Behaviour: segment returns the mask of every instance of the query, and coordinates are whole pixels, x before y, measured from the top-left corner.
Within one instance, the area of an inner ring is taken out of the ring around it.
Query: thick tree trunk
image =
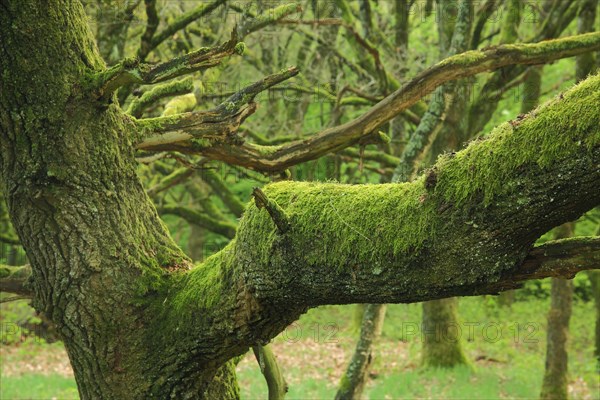
[[[136,176],[132,142],[133,124],[115,104],[98,104],[86,93],[86,77],[105,68],[86,24],[87,18],[80,3],[71,1],[27,2],[2,2],[0,9],[0,65],[2,84],[0,90],[1,162],[2,180],[12,221],[32,264],[35,293],[34,306],[55,323],[71,360],[81,397],[85,399],[148,398],[149,392],[158,397],[196,398],[212,379],[215,369],[191,368],[192,357],[182,357],[172,342],[163,340],[155,313],[148,301],[164,290],[166,271],[188,270],[190,263],[170,237]]]

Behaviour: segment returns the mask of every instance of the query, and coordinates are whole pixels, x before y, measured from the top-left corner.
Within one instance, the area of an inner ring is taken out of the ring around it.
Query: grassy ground
[[[460,305],[461,325],[461,339],[473,364],[472,368],[426,371],[419,367],[421,336],[419,329],[421,305],[390,305],[381,341],[377,345],[374,364],[365,395],[371,399],[515,399],[532,399],[538,397],[543,373],[545,346],[545,321],[549,303],[548,299],[537,299],[515,303],[512,307],[498,307],[494,298],[462,298]],[[275,339],[272,345],[278,357],[290,387],[288,399],[333,399],[338,381],[353,347],[356,333],[353,327],[353,307],[323,307],[311,311]],[[23,342],[8,340],[13,344],[0,346],[0,399],[76,399],[77,392],[65,352],[60,344],[48,344],[30,339]],[[593,303],[576,302],[574,308],[569,346],[570,390],[573,399],[599,399],[600,387],[598,373],[593,358]],[[266,386],[253,357],[249,354],[239,363],[238,372],[243,399],[266,399]],[[6,342],[8,332],[4,330],[3,338]]]

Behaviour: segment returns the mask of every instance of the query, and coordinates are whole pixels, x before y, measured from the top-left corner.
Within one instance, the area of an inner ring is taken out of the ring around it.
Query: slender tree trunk
[[[511,307],[514,302],[515,298],[516,291],[514,290],[509,290],[511,291],[506,291],[501,293],[498,297],[498,304],[503,307]]]
[[[386,309],[386,304],[370,304],[366,306],[363,316],[361,327],[361,334],[352,358],[345,373],[342,377],[335,399],[359,399],[363,391],[368,378],[368,373],[373,357],[373,345],[380,335],[382,330]]]
[[[546,361],[544,378],[540,398],[546,400],[564,400],[568,398],[568,359],[567,346],[569,323],[572,310],[573,284],[572,280],[568,280],[557,278],[552,278],[551,297],[551,307],[548,316]],[[555,236],[556,239],[571,237],[573,233],[573,223],[567,223],[557,229]]]
[[[551,308],[548,315],[547,348],[545,373],[540,398],[544,399],[563,400],[568,398],[568,356],[566,348],[568,333],[568,327],[571,314],[572,304],[573,286],[572,281],[558,278],[552,278],[551,299]]]
[[[590,271],[588,273],[589,279],[591,283],[592,291],[594,299],[595,307],[595,340],[594,355],[596,359],[597,363],[597,372],[600,373],[600,270]]]
[[[457,315],[458,298],[449,298],[446,299],[424,302],[423,307],[422,336],[423,342],[421,363],[425,367],[434,367],[449,368],[469,363],[462,348],[461,341],[460,328]]]
[[[594,31],[594,25],[598,4],[598,0],[580,0],[580,6],[578,18],[578,33],[586,33]],[[593,51],[585,54],[581,55],[576,58],[576,80],[579,81],[583,80],[597,68],[598,62],[600,62],[600,53],[596,53],[597,59],[595,63]]]

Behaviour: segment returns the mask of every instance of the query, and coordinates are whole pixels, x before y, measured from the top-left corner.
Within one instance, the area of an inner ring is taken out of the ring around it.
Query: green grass
[[[451,370],[423,370],[419,366],[421,344],[418,335],[407,335],[406,327],[411,324],[420,324],[421,304],[390,305],[381,340],[376,347],[372,370],[374,378],[370,379],[365,390],[365,397],[369,399],[407,399],[424,398],[447,399],[532,399],[538,397],[543,374],[546,345],[545,330],[549,299],[530,298],[526,301],[517,301],[510,307],[500,307],[494,296],[461,298],[458,312],[462,323],[479,323],[469,341],[467,331],[463,332],[463,344],[469,359],[486,358],[474,362],[474,369],[458,368]],[[335,395],[338,376],[353,350],[356,334],[353,319],[355,306],[327,306],[308,311],[287,334],[287,343],[283,334],[274,339],[277,355],[286,361],[283,370],[290,387],[287,399],[331,399]],[[572,381],[585,382],[586,392],[577,392],[573,399],[599,399],[598,373],[593,359],[594,315],[593,302],[575,301],[570,327],[569,352],[569,367]],[[24,371],[0,376],[0,399],[77,399],[75,379],[54,373],[46,375]],[[36,362],[33,358],[43,353],[42,359],[54,364],[61,351],[59,343],[49,345],[28,339],[20,343],[11,340],[4,348],[13,350],[4,353],[0,360],[3,371],[13,370],[7,366]],[[266,384],[255,361],[250,357],[240,364],[238,375],[243,399],[266,399]],[[491,323],[497,324],[503,335],[496,340],[487,340],[479,328]],[[337,327],[334,335],[328,327],[331,323]],[[526,330],[527,326],[536,328],[531,333]]]
[[[37,400],[38,399],[55,399],[60,400],[75,399],[79,398],[76,386],[74,379],[58,375],[27,374],[19,376],[2,376],[0,380],[0,399],[4,400],[23,399]]]

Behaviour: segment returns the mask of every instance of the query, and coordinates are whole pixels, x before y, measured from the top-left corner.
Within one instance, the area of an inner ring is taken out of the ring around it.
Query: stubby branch
[[[256,103],[251,103],[236,110],[232,113],[224,113],[217,110],[189,112],[170,116],[137,120],[136,124],[142,140],[136,145],[137,149],[148,150],[162,145],[188,141],[194,139],[225,140],[230,135],[236,132],[241,123],[256,110]],[[201,143],[205,145],[206,141]]]
[[[165,84],[155,86],[151,89],[143,93],[140,98],[135,98],[130,104],[127,110],[127,113],[137,118],[141,117],[145,109],[161,99],[168,97],[186,94],[192,92],[194,88],[192,77],[187,77],[180,80],[172,81],[164,83]]]

